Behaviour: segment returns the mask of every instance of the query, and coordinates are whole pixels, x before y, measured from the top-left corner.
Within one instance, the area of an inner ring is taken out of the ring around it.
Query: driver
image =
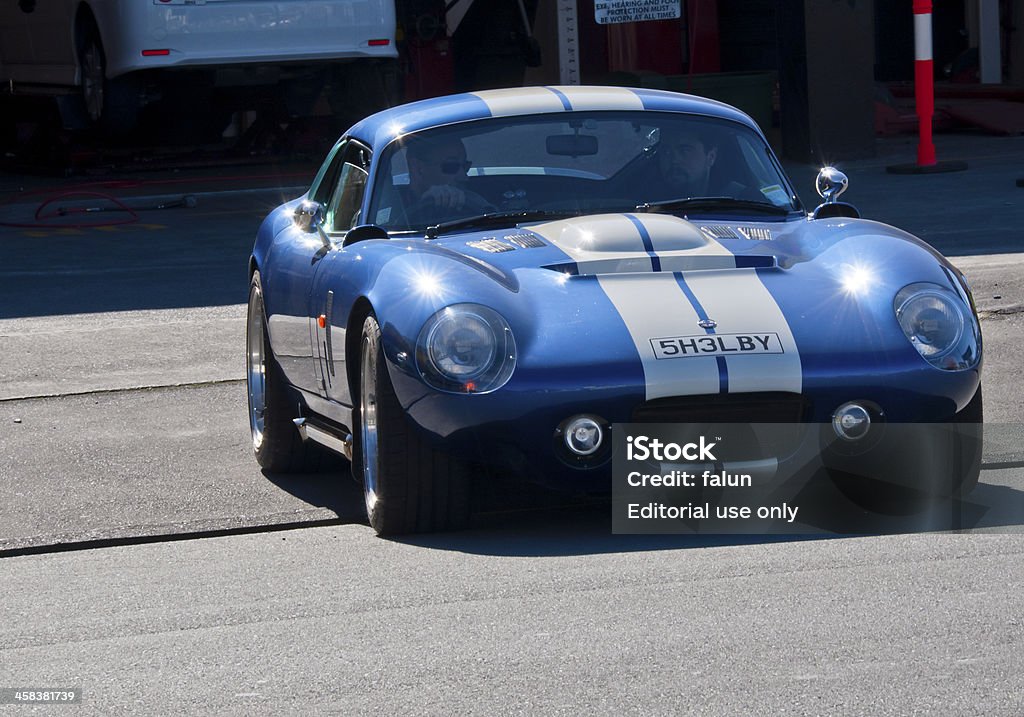
[[[414,138],[408,142],[406,153],[409,173],[410,208],[450,210],[465,210],[469,213],[481,212],[490,205],[482,197],[458,186],[471,165],[467,158],[465,147],[457,137],[429,138]]]

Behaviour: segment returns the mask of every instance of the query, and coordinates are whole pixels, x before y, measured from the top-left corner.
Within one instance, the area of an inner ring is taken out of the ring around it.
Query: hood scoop
[[[717,238],[745,238],[730,227],[716,226],[717,230],[729,230],[731,235],[718,237],[710,236],[706,229],[676,216],[655,214],[610,214],[561,220],[532,226],[530,230],[560,249],[572,259],[572,263],[560,263],[548,268],[576,275],[692,271],[777,266],[776,257],[769,255],[736,255],[721,244]]]

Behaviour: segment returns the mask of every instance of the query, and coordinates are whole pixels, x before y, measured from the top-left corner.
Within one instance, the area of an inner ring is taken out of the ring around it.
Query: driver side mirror
[[[294,210],[293,220],[296,226],[301,230],[308,233],[313,233],[321,226],[324,220],[324,208],[321,203],[310,200],[305,200]]]

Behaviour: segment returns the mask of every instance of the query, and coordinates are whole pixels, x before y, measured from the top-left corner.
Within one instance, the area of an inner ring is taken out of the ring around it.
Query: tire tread
[[[398,400],[391,382],[380,341],[380,328],[372,313],[363,324],[363,337],[370,337],[376,353],[375,370],[379,462],[378,469],[378,500],[368,520],[379,536],[464,528],[469,518],[469,472],[463,462],[432,446],[410,422]],[[360,451],[363,461],[366,454]]]

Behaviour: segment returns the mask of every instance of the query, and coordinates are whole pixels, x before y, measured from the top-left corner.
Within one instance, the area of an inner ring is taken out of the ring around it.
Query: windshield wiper
[[[425,238],[432,239],[451,230],[482,227],[509,226],[522,222],[560,219],[579,216],[578,212],[572,211],[532,210],[517,210],[492,212],[444,222],[426,227]]]
[[[751,211],[775,215],[786,215],[795,210],[779,206],[770,203],[724,196],[717,197],[691,197],[675,199],[661,202],[640,204],[634,210],[638,212],[670,212],[680,210],[740,212],[747,212]]]

